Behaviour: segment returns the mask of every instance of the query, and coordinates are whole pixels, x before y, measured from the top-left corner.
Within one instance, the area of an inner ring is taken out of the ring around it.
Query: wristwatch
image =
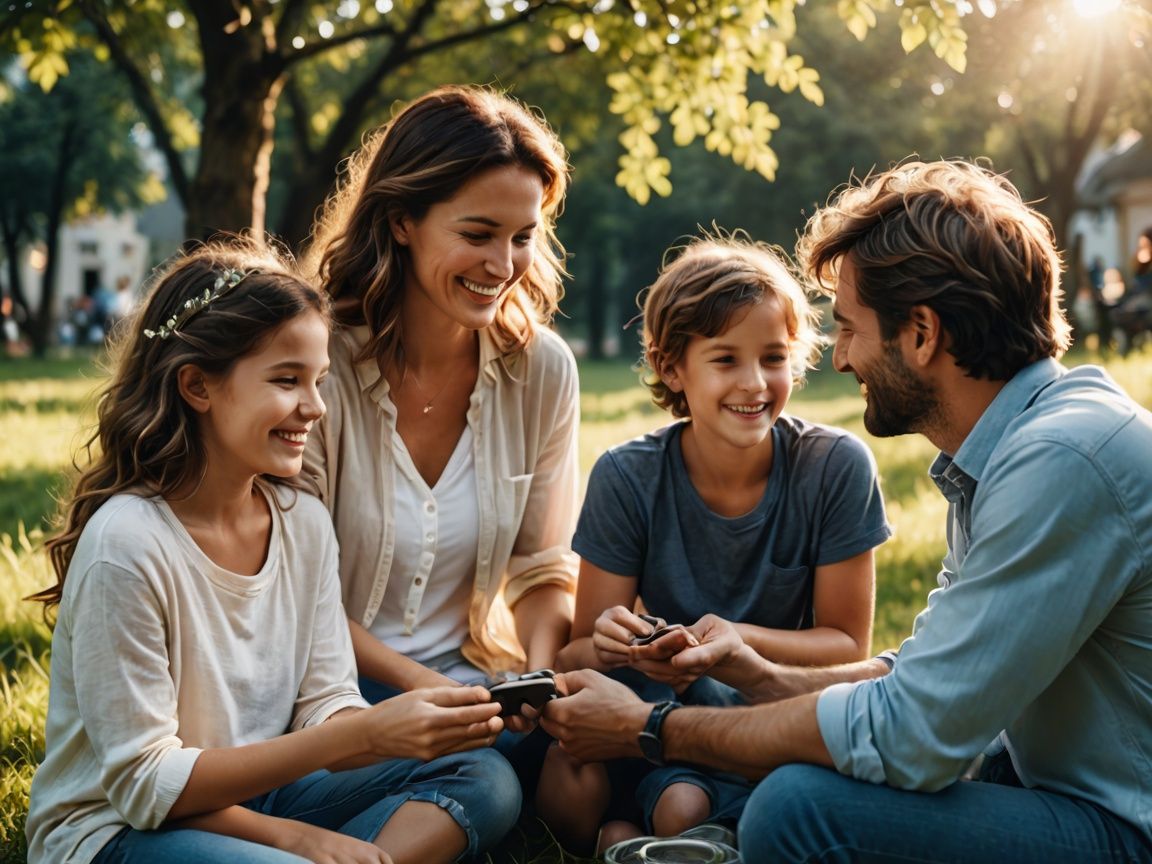
[[[664,749],[661,733],[664,722],[667,716],[671,711],[683,707],[681,703],[673,701],[664,701],[654,705],[643,730],[638,737],[638,742],[644,758],[655,765],[662,766],[666,764],[664,758]]]

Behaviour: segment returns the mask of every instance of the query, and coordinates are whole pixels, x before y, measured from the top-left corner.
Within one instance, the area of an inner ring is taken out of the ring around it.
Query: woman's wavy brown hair
[[[857,273],[856,286],[861,302],[876,312],[884,339],[894,338],[916,304],[933,308],[951,338],[948,350],[971,378],[1006,381],[1025,366],[1045,357],[1060,357],[1070,344],[1070,329],[1060,305],[1060,260],[1049,221],[1022,201],[1021,196],[1008,180],[982,167],[961,161],[918,162],[912,161],[844,188],[811,218],[796,250],[805,274],[827,293],[834,294],[835,273],[843,257],[850,256]]]
[[[652,392],[653,401],[677,417],[691,416],[685,393],[671,390],[660,376],[682,359],[693,337],[711,338],[722,333],[738,310],[773,298],[782,308],[790,341],[790,354],[794,382],[802,384],[806,371],[818,360],[825,341],[819,327],[819,316],[812,307],[805,292],[791,272],[784,252],[765,244],[753,242],[741,231],[728,235],[721,231],[695,238],[685,246],[670,249],[657,280],[646,291],[643,308],[644,382]],[[677,256],[668,264],[670,254]]]
[[[179,369],[191,363],[210,375],[225,375],[239,359],[258,349],[280,325],[309,310],[328,318],[328,299],[294,274],[285,256],[250,239],[206,244],[174,260],[154,277],[154,286],[143,304],[117,328],[117,341],[111,351],[112,376],[98,397],[96,428],[81,450],[86,462],[60,515],[61,531],[46,543],[58,583],[28,598],[54,606],[61,598],[67,571],[83,529],[99,507],[117,493],[140,486],[167,497],[198,479],[207,458],[194,412],[178,392]],[[143,331],[157,331],[191,299],[212,290],[221,271],[235,269],[247,274],[237,286],[182,322],[168,338],[148,338]],[[269,482],[284,482],[281,478],[265,477]]]
[[[343,324],[368,324],[373,332],[359,359],[375,358],[385,368],[401,359],[400,311],[409,252],[393,236],[389,219],[402,215],[421,220],[433,205],[450,199],[469,181],[490,169],[519,165],[539,175],[544,187],[540,225],[535,233],[534,262],[502,301],[494,323],[497,340],[505,354],[527,346],[538,323],[551,322],[562,294],[564,251],[554,231],[568,185],[568,167],[564,147],[543,119],[507,95],[482,87],[444,86],[407,105],[390,123],[373,133],[362,148],[350,158],[336,192],[327,202],[304,260],[305,273],[315,274],[334,300],[337,320]]]

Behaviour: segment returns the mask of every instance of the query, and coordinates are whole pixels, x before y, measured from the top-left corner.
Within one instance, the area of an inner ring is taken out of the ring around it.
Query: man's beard
[[[905,363],[895,341],[884,342],[884,354],[881,362],[875,365],[865,381],[867,406],[864,415],[865,428],[875,437],[891,437],[916,432],[925,432],[939,417],[940,405],[933,389],[915,376]]]

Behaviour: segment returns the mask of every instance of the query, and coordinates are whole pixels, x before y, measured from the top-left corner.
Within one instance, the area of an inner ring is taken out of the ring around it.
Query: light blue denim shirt
[[[974,757],[1000,732],[1023,783],[1093,801],[1152,835],[1152,415],[1127,396],[1101,368],[1082,367],[1069,371],[1051,359],[1024,368],[1002,389],[952,459],[941,452],[930,473],[949,502],[948,551],[938,583],[901,648],[894,670],[886,678],[825,689],[818,702],[819,728],[839,771],[861,779],[908,789],[937,790],[957,780]]]

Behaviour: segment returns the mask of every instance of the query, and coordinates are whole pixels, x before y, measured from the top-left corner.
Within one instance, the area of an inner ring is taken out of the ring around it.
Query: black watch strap
[[[673,701],[665,701],[657,704],[653,707],[644,728],[638,737],[639,746],[645,759],[658,766],[665,765],[663,741],[661,735],[664,722],[668,714],[675,709],[682,707],[681,703]]]

